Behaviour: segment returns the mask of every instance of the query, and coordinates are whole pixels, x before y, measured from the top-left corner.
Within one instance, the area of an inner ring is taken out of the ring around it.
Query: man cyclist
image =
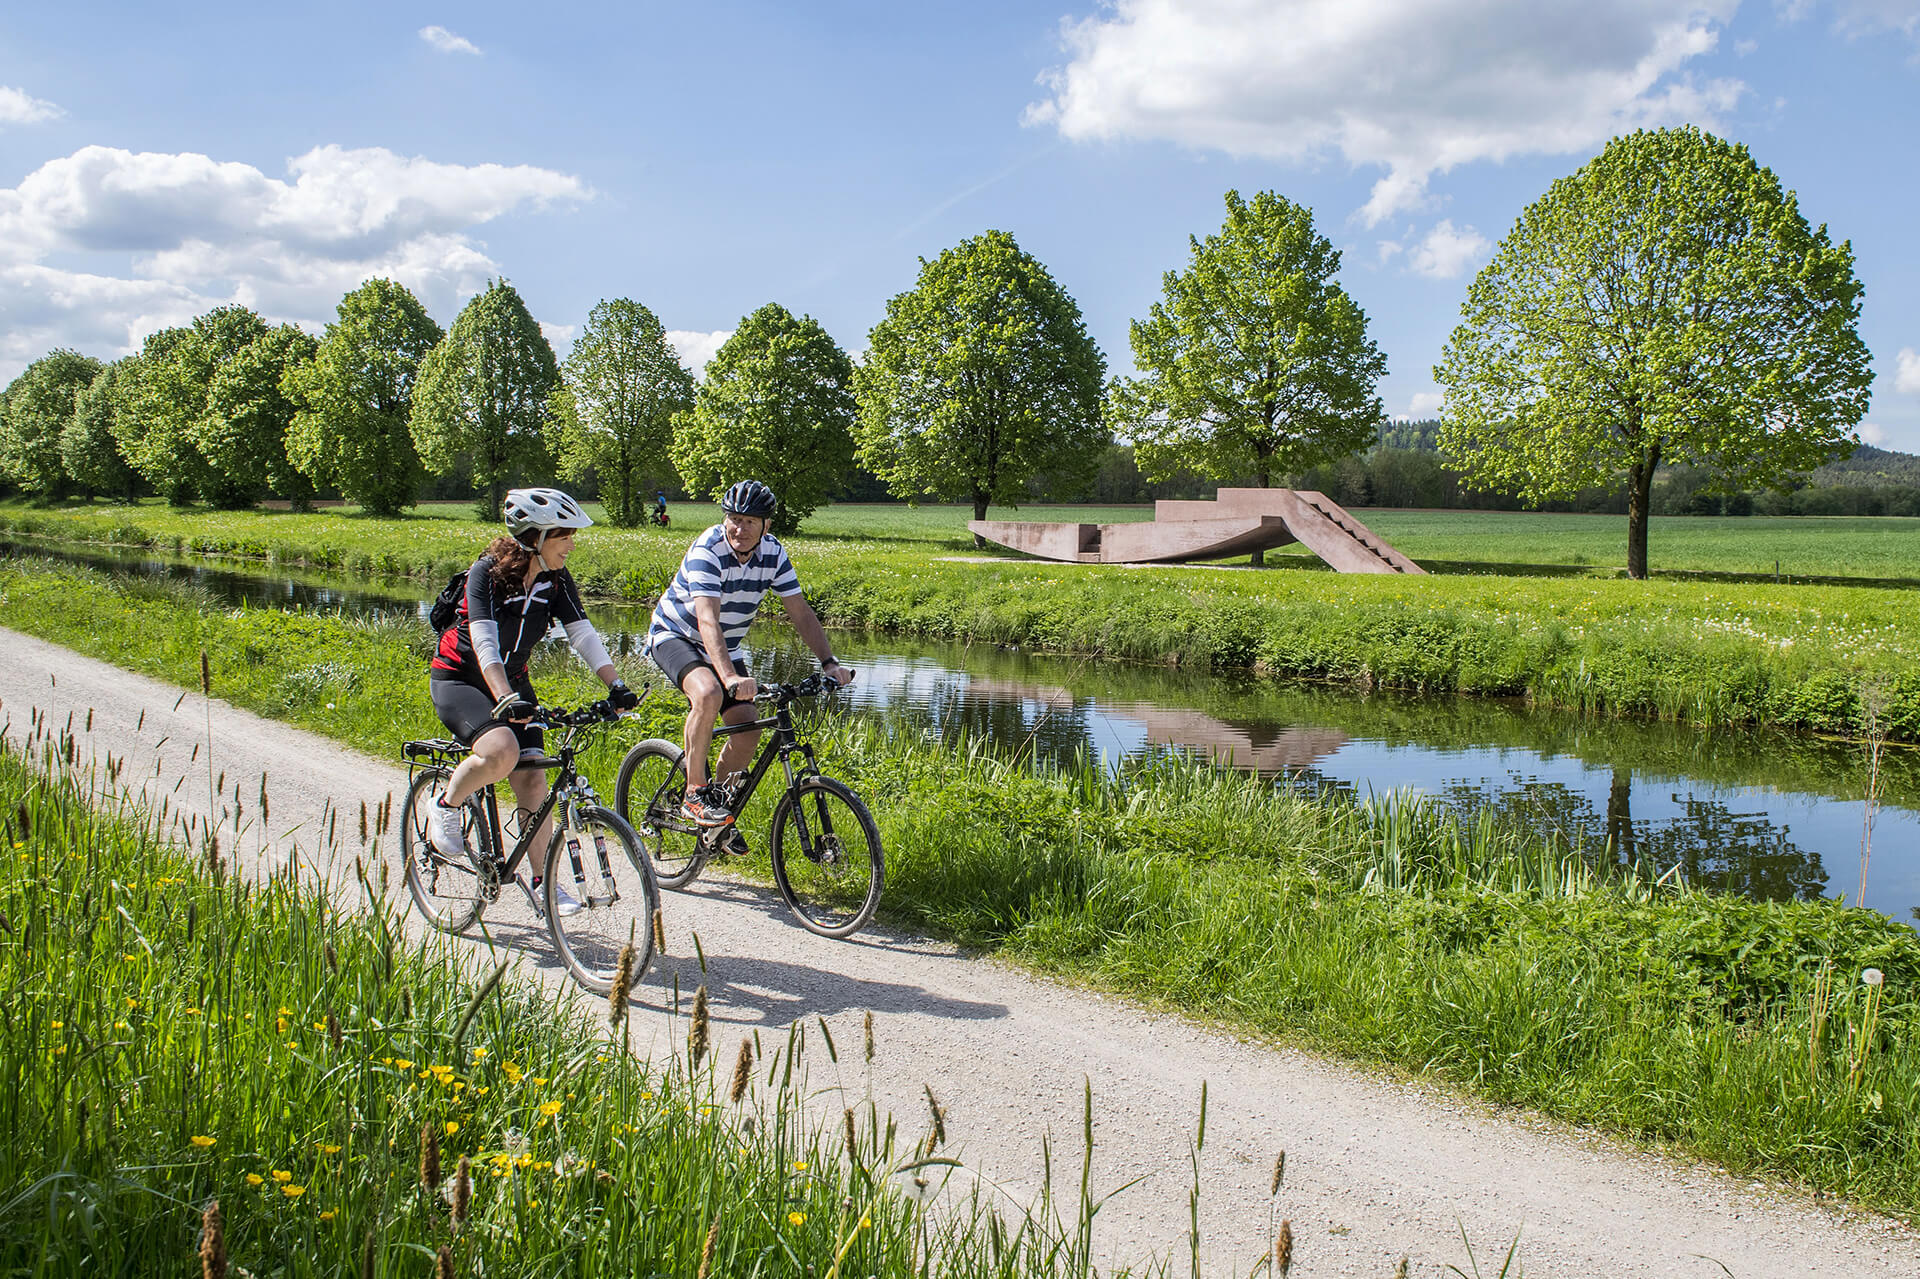
[[[667,506],[667,499],[663,490],[657,490],[654,496],[654,508],[652,513],[653,523],[664,528],[668,525]]]
[[[839,686],[850,684],[855,673],[835,660],[825,631],[807,601],[781,543],[767,532],[778,503],[772,490],[756,480],[743,480],[728,488],[722,501],[723,522],[706,530],[693,542],[669,588],[663,593],[652,616],[646,642],[649,657],[688,698],[690,706],[683,733],[688,791],[682,806],[683,815],[702,827],[724,826],[734,821],[725,799],[713,791],[707,765],[716,717],[730,725],[754,720],[757,685],[739,654],[740,646],[768,589],[779,595],[789,621]],[[717,765],[721,777],[743,770],[751,759],[759,737],[758,731],[728,737]],[[746,852],[737,832],[729,832],[728,850]]]
[[[585,612],[576,585],[565,566],[577,532],[593,523],[568,494],[550,487],[509,490],[502,507],[509,536],[498,536],[470,568],[455,623],[443,633],[429,672],[433,706],[444,724],[471,751],[454,772],[443,794],[427,810],[428,839],[441,855],[453,859],[467,855],[460,806],[478,789],[507,778],[522,813],[536,812],[547,796],[548,784],[544,768],[518,768],[522,757],[540,757],[544,743],[543,730],[526,722],[538,702],[526,668],[531,651],[557,621],[574,650],[610,689],[609,698],[617,709],[633,709],[639,698],[622,680]],[[534,843],[533,887],[541,887],[551,815]],[[556,894],[559,913],[570,916],[582,908],[562,887]]]

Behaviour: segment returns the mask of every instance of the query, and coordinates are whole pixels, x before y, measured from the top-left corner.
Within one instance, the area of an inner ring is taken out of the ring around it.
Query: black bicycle
[[[840,939],[854,934],[870,920],[880,900],[884,879],[884,859],[879,832],[866,806],[850,788],[820,772],[811,747],[796,738],[790,707],[795,700],[820,694],[830,683],[817,673],[798,683],[765,687],[754,700],[772,703],[772,713],[749,723],[717,727],[714,740],[757,729],[771,730],[749,770],[715,784],[728,810],[738,818],[777,757],[785,773],[787,788],[773,812],[769,849],[777,889],[802,925],[817,934]],[[682,746],[662,739],[648,739],[634,746],[621,761],[614,806],[632,823],[663,887],[679,889],[693,882],[706,862],[726,848],[733,826],[701,828],[681,813],[687,780]]]
[[[617,721],[621,714],[604,699],[575,710],[538,709],[534,720],[564,730],[557,752],[522,760],[519,767],[540,767],[556,773],[546,802],[523,823],[516,845],[507,853],[492,785],[479,788],[463,805],[462,822],[469,854],[450,858],[435,849],[427,835],[428,806],[446,791],[454,768],[469,752],[460,742],[443,739],[406,742],[401,749],[411,774],[401,824],[408,885],[418,910],[435,928],[457,934],[473,924],[509,881],[519,887],[537,917],[544,920],[556,950],[577,982],[597,994],[611,991],[621,949],[632,942],[636,955],[631,976],[635,988],[653,955],[652,919],[661,899],[653,869],[630,825],[601,802],[590,783],[577,769],[576,760],[602,728]],[[562,810],[547,844],[544,891],[538,895],[516,871],[530,852],[537,832],[555,809]],[[570,870],[571,891],[583,909],[562,916],[555,897],[567,875]]]

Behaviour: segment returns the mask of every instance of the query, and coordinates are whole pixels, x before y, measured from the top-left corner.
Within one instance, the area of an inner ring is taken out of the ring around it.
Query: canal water
[[[839,704],[939,734],[1062,760],[1083,756],[1113,763],[1175,752],[1213,760],[1306,792],[1364,795],[1411,788],[1468,816],[1489,809],[1588,851],[1679,873],[1693,883],[1768,899],[1855,895],[1860,889],[1865,769],[1861,747],[1771,731],[1707,729],[1545,712],[1495,700],[1367,694],[1237,674],[1212,674],[1029,653],[998,647],[836,632],[835,649],[860,674]],[[223,605],[361,613],[425,613],[432,593],[405,582],[350,587],[334,576],[251,569],[226,561],[0,544],[0,555],[49,555],[119,571],[190,581]],[[1866,903],[1901,920],[1920,923],[1920,750],[1887,748],[1866,876]],[[790,627],[765,619],[750,633],[750,663],[763,676],[790,680],[811,669],[811,658]],[[630,606],[596,606],[592,616],[616,655],[638,651],[649,610]]]

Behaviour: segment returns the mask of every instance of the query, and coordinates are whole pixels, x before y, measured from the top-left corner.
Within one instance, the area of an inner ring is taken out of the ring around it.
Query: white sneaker
[[[563,917],[569,917],[579,913],[585,908],[561,884],[557,883],[554,886],[554,907],[557,914]]]
[[[462,825],[462,809],[445,807],[436,796],[435,801],[428,805],[427,832],[429,840],[434,849],[444,857],[451,859],[459,859],[467,856],[468,851]]]

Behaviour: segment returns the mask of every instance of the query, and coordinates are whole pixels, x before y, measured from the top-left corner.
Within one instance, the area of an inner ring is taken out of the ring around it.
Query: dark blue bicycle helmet
[[[726,492],[721,503],[723,513],[744,515],[763,518],[772,518],[777,508],[777,499],[770,488],[757,480],[743,480],[732,485]]]

